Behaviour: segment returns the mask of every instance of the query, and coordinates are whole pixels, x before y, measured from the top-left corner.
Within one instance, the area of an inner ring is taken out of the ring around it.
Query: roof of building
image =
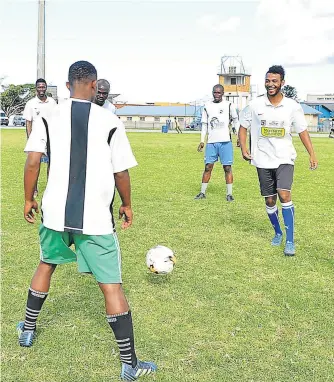
[[[325,108],[330,111],[334,111],[334,103],[330,103],[314,102],[310,102],[306,101],[304,102],[308,105],[315,105],[313,106],[319,105],[323,107],[324,108]]]
[[[182,106],[125,106],[117,109],[117,115],[126,116],[167,116],[165,117],[172,116],[193,116],[197,115],[201,110],[201,106],[192,106],[184,105]]]
[[[304,103],[300,103],[301,106],[304,112],[304,114],[318,115],[323,114],[314,108]]]

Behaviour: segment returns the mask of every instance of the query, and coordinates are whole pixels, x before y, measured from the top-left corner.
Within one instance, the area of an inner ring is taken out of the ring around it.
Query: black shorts
[[[284,164],[275,169],[271,169],[257,168],[258,176],[260,185],[261,195],[265,197],[276,195],[278,189],[283,190],[291,191],[293,181],[294,165],[288,164]]]

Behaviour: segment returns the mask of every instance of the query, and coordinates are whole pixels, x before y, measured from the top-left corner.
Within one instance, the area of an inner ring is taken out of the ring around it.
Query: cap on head
[[[68,74],[68,80],[70,85],[72,85],[76,82],[84,82],[95,81],[97,78],[97,71],[96,69],[92,64],[87,61],[77,61],[70,66]]]

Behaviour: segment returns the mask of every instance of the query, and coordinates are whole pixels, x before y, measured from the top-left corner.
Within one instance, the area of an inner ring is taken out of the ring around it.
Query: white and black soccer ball
[[[171,273],[173,269],[176,262],[176,258],[174,252],[170,248],[161,245],[157,245],[148,251],[146,257],[146,263],[148,268],[152,273],[159,274],[167,274]]]

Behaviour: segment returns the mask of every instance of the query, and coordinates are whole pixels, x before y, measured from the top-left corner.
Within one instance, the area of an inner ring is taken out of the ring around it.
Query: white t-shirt
[[[106,100],[102,106],[105,109],[109,110],[113,113],[116,114],[116,107],[108,100]]]
[[[53,113],[46,119],[47,129],[42,118],[37,118],[34,123],[34,127],[25,148],[25,152],[40,152],[49,154],[50,162],[50,168],[48,182],[42,201],[42,210],[43,224],[48,228],[58,231],[63,231],[93,235],[101,235],[113,233],[115,227],[111,211],[115,190],[114,173],[121,172],[137,165],[122,123],[117,117],[99,106],[87,101],[76,99],[70,99],[55,108]]]
[[[291,130],[293,125],[296,132],[300,133],[307,129],[307,123],[305,119],[304,113],[300,104],[293,100],[284,96],[280,104],[276,106],[273,106],[266,95],[259,97],[251,102],[248,106],[243,109],[240,115],[240,125],[250,130],[252,163],[255,167],[273,169],[277,168],[282,164],[294,164],[297,154],[292,141]]]
[[[51,97],[47,97],[45,101],[46,102],[41,101],[37,96],[27,102],[24,109],[23,116],[27,121],[31,121],[33,122],[36,118],[42,116],[42,117],[46,117],[52,112],[54,108],[57,104],[55,100]]]
[[[208,134],[208,138],[207,143],[226,142],[230,141],[230,132],[229,128],[230,118],[231,117],[234,126],[238,131],[239,127],[238,115],[235,108],[233,104],[229,102],[224,101],[216,103],[212,101],[207,103],[206,103],[203,109],[201,123],[202,123],[201,138],[201,142],[204,142],[206,134]]]

